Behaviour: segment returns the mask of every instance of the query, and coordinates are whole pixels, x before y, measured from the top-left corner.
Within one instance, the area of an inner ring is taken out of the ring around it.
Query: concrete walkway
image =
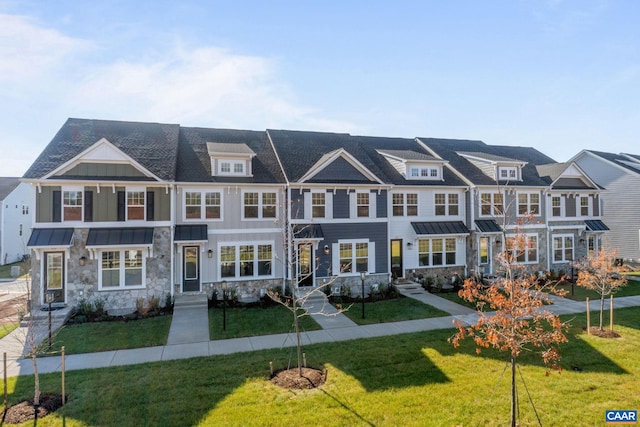
[[[65,362],[66,370],[88,369],[137,364],[262,350],[279,349],[296,346],[294,334],[281,334],[211,341],[199,333],[192,338],[198,342],[180,343],[168,343],[164,346],[72,355],[67,356]],[[475,322],[478,316],[475,312],[464,307],[453,307],[446,303],[457,305],[434,295],[430,294],[420,297],[427,299],[430,305],[456,312],[457,314],[443,317],[358,326],[341,313],[330,316],[311,314],[324,329],[314,331],[302,332],[303,345],[343,341],[441,329],[453,328],[455,320],[468,324]],[[20,358],[22,351],[22,342],[15,338],[23,328],[18,329],[0,341],[0,352],[7,352],[8,356],[7,376],[28,375],[33,374],[32,360]],[[558,299],[549,309],[557,314],[581,313],[586,310],[585,303],[562,299]],[[61,357],[44,357],[37,360],[40,373],[58,372],[61,368]],[[194,322],[181,322],[180,310],[175,321],[176,326],[173,331],[174,337],[180,334],[191,334],[190,329],[195,327]],[[640,296],[615,298],[615,308],[640,306]],[[321,298],[317,299],[310,298],[305,306],[311,312],[322,307],[330,309]],[[592,304],[590,308],[593,312],[599,309],[598,304]],[[188,315],[189,311],[185,310],[183,314]],[[418,297],[417,292],[411,297]],[[199,323],[205,323],[203,318]]]
[[[209,331],[208,302],[207,296],[202,293],[197,295],[181,295],[175,297],[173,317],[167,341],[167,345],[177,345],[182,344],[208,342],[210,339]]]

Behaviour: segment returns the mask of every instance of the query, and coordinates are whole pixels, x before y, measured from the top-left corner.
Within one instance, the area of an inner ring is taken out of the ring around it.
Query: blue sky
[[[358,135],[479,139],[489,144],[531,146],[562,162],[584,149],[640,154],[640,2],[599,0],[409,1],[189,1],[0,1],[0,176],[21,176],[68,117],[176,123],[193,126],[263,130],[269,128],[347,132]]]

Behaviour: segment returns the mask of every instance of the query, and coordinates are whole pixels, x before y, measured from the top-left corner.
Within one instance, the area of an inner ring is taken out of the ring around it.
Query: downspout
[[[175,272],[174,267],[175,259],[174,255],[175,249],[174,244],[175,214],[176,202],[176,198],[177,186],[173,184],[169,186],[171,190],[170,203],[171,207],[170,212],[170,279],[170,293],[171,297],[175,297]]]

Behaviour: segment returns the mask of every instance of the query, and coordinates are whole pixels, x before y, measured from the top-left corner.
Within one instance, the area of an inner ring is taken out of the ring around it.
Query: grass
[[[288,309],[280,305],[274,305],[263,308],[259,307],[227,307],[226,312],[226,330],[223,330],[223,312],[222,308],[209,309],[209,323],[210,339],[214,340],[283,333],[287,333],[293,331],[293,316]],[[305,331],[316,330],[320,329],[319,325],[308,316],[304,316],[300,318],[300,324],[301,330]]]
[[[61,352],[61,347],[65,345],[65,354],[73,354],[156,346],[165,345],[167,340],[172,317],[168,315],[126,322],[101,322],[65,325],[56,333],[50,352],[55,354]]]
[[[436,293],[435,295],[466,307],[476,310],[476,304],[468,301],[462,298],[458,295],[458,292],[448,292],[444,293]]]
[[[10,323],[12,324],[8,324],[0,325],[0,339],[4,338],[6,336],[18,327],[19,323]]]
[[[478,355],[471,341],[466,340],[461,348],[455,350],[446,340],[454,332],[450,329],[336,343],[319,344],[305,347],[309,365],[327,368],[328,382],[317,390],[297,391],[280,389],[268,382],[270,360],[278,368],[290,364],[291,349],[274,350],[101,369],[66,372],[68,403],[53,415],[38,420],[38,426],[138,426],[143,425],[238,426],[286,425],[343,426],[402,426],[505,425],[509,422],[509,378],[504,355],[488,350]],[[584,335],[584,315],[576,315],[569,335],[570,341],[562,346],[564,372],[549,374],[533,354],[527,353],[520,358],[519,368],[543,425],[599,426],[604,424],[604,412],[608,409],[636,409],[640,407],[640,357],[640,307],[616,310],[616,330],[623,336],[616,340]],[[9,403],[14,404],[30,397],[33,391],[33,377],[9,378]],[[519,377],[519,426],[539,425]],[[42,392],[60,393],[60,374],[41,375]]]
[[[11,275],[11,267],[14,266],[18,266],[22,263],[18,262],[12,264],[0,265],[0,279],[14,279]]]
[[[402,297],[400,298],[385,300],[380,300],[373,302],[365,301],[365,319],[362,318],[362,307],[361,302],[355,302],[349,309],[344,312],[351,320],[360,325],[382,323],[435,317],[448,316],[448,313],[426,304],[411,298]]]
[[[587,297],[591,300],[599,300],[600,296],[597,292],[588,290],[582,287],[575,285],[573,287],[573,294],[571,293],[572,287],[569,283],[568,285],[564,285],[559,288],[567,290],[566,298],[578,301],[585,301]],[[621,288],[614,294],[614,298],[617,297],[631,296],[640,295],[640,281],[629,280],[627,285]]]

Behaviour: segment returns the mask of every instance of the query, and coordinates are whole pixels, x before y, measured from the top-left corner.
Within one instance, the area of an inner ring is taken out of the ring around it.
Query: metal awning
[[[26,247],[70,247],[72,243],[74,228],[35,228],[32,232]]]
[[[86,246],[87,248],[96,247],[138,246],[151,246],[153,243],[153,235],[154,229],[151,227],[133,227],[129,228],[93,228],[89,229]]]
[[[495,220],[475,220],[475,223],[479,231],[483,233],[501,233],[502,231],[501,227],[497,224]]]
[[[410,222],[416,234],[421,235],[439,235],[462,234],[469,234],[469,231],[462,221],[451,221],[449,222],[442,221],[438,222]]]
[[[592,231],[610,231],[609,227],[600,220],[585,220],[585,223],[587,230]]]
[[[309,240],[313,239],[320,240],[324,239],[324,236],[322,228],[320,224],[295,224],[292,228],[294,239]]]
[[[199,224],[197,225],[176,225],[174,235],[174,242],[204,242],[208,241],[208,226],[205,224]]]

